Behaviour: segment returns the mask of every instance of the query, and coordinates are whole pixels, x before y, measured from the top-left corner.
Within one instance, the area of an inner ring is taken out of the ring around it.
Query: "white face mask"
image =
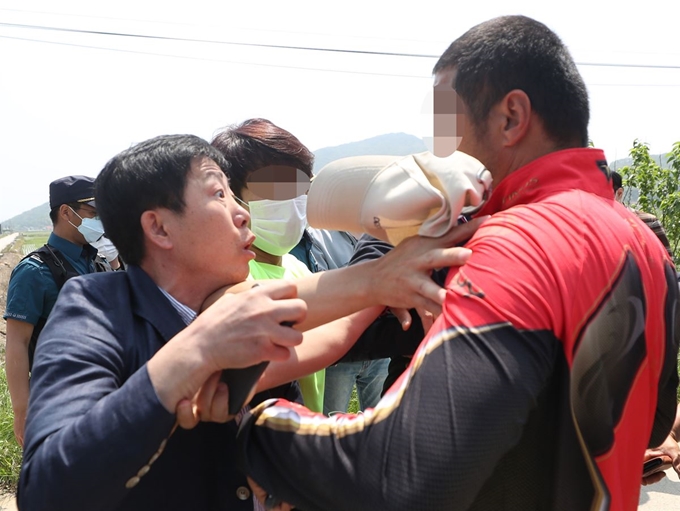
[[[73,213],[81,219],[81,226],[76,226],[69,221],[69,223],[79,231],[83,236],[88,244],[91,244],[99,240],[104,234],[104,229],[100,220],[92,218],[84,218],[79,215],[71,208],[70,208]]]
[[[280,256],[286,254],[295,247],[302,237],[306,224],[306,212],[307,196],[303,195],[293,199],[285,200],[262,200],[252,201],[248,203],[251,219],[251,229],[257,238],[253,243],[255,247],[271,255]]]

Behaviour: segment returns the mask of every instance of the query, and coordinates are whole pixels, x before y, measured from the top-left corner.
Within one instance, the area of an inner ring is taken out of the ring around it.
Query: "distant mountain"
[[[392,155],[399,156],[422,152],[428,150],[424,142],[418,137],[404,133],[394,133],[376,136],[368,139],[336,146],[322,148],[314,151],[315,157],[314,172],[316,172],[332,161],[349,156],[374,155]],[[51,222],[49,218],[49,203],[45,203],[32,209],[5,221],[1,222],[3,230],[8,228],[15,231],[40,230],[46,230],[51,229]],[[610,169],[616,170],[632,163],[631,158],[623,158],[610,163]],[[666,154],[661,155],[651,155],[652,158],[663,166],[667,165]]]
[[[609,164],[610,169],[615,171],[623,167],[628,166],[632,164],[632,158],[628,157],[629,158],[620,159],[613,162]],[[658,154],[656,155],[650,155],[651,159],[657,163],[663,168],[667,168],[668,161],[667,160],[667,154]]]
[[[420,138],[404,133],[393,133],[374,137],[364,140],[331,147],[321,148],[315,152],[315,163],[314,168],[315,172],[334,160],[350,156],[373,155],[392,155],[399,156],[422,152],[428,150]],[[49,204],[45,203],[1,223],[3,229],[10,229],[14,231],[41,230],[51,229],[51,222],[49,218]]]
[[[20,232],[25,231],[38,230],[43,231],[52,229],[52,223],[49,217],[49,202],[43,204],[20,214],[8,220],[1,222],[2,229]]]
[[[378,136],[356,142],[349,143],[337,146],[319,149],[314,152],[315,156],[314,171],[315,173],[329,163],[335,160],[351,156],[374,155],[390,155],[399,156],[422,152],[427,150],[425,143],[418,137],[404,133],[393,133]]]

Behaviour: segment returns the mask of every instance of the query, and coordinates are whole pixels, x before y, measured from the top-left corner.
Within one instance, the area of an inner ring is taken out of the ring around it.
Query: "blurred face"
[[[280,257],[286,254],[296,246],[302,237],[306,224],[306,193],[309,183],[309,178],[303,172],[297,171],[307,178],[305,186],[299,186],[299,181],[268,182],[266,187],[261,183],[249,181],[247,186],[241,192],[245,206],[249,211],[251,219],[250,227],[256,236],[254,245],[259,251],[257,260],[263,262],[269,262],[264,255],[273,256],[273,264],[280,264]]]
[[[310,186],[310,176],[303,171],[294,167],[287,165],[270,165],[254,171],[248,176],[246,187],[243,192],[244,196],[242,197],[245,201],[266,199],[269,200],[288,200],[306,194]],[[246,199],[245,195],[250,197]]]
[[[239,282],[245,279],[249,273],[248,262],[256,256],[250,249],[254,236],[247,227],[249,216],[248,212],[237,204],[229,187],[226,176],[215,162],[207,157],[193,159],[184,194],[185,208],[182,214],[166,212],[165,226],[173,245],[173,255],[198,279],[208,280],[216,288]]]
[[[453,88],[453,83],[456,77],[456,69],[447,69],[435,74],[434,79],[435,109],[435,149],[438,145],[443,152],[458,150],[476,158],[494,175],[494,184],[496,184],[496,174],[500,168],[499,161],[502,149],[502,141],[497,138],[497,134],[490,128],[495,112],[494,108],[482,126],[476,125],[468,113],[468,107]],[[435,152],[437,156],[446,156]]]
[[[434,136],[434,154],[439,157],[447,157],[457,150],[461,142],[463,125],[458,126],[458,121],[460,105],[457,105],[458,100],[458,96],[452,86],[455,75],[454,71],[450,70],[446,70],[436,74],[433,88],[434,96],[433,132]]]

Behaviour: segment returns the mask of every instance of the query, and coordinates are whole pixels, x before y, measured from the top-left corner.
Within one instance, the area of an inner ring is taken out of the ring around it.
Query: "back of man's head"
[[[524,91],[530,99],[532,110],[541,118],[546,133],[555,143],[558,148],[586,147],[588,143],[587,129],[589,118],[589,107],[586,87],[566,47],[555,33],[543,24],[525,16],[504,16],[484,22],[472,28],[452,43],[440,58],[434,68],[434,74],[451,68],[457,71],[453,87],[468,107],[472,123],[478,126],[487,118],[491,108],[509,92],[516,89]]]
[[[225,173],[229,166],[222,155],[206,141],[193,135],[164,135],[142,142],[118,154],[108,162],[95,181],[95,195],[98,211],[107,235],[119,251],[123,259],[130,264],[140,264],[144,257],[144,234],[141,224],[141,216],[146,211],[161,207],[179,213],[183,212],[185,206],[184,193],[193,158],[206,157],[215,161]]]
[[[622,183],[622,177],[617,171],[612,171],[611,174],[612,185],[614,193],[615,199],[619,202],[623,203],[624,189]]]

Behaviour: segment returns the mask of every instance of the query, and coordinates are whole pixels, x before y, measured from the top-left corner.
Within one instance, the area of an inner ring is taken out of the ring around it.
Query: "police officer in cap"
[[[14,430],[17,441],[23,446],[24,427],[29,395],[29,379],[33,356],[39,334],[53,307],[60,289],[68,278],[96,271],[95,260],[99,249],[105,254],[111,269],[118,269],[120,265],[115,248],[105,237],[102,225],[98,218],[94,197],[94,179],[86,176],[66,176],[49,184],[50,218],[54,226],[46,245],[26,256],[13,270],[8,287],[6,310],[4,316],[7,322],[6,333],[6,373],[14,414]]]

